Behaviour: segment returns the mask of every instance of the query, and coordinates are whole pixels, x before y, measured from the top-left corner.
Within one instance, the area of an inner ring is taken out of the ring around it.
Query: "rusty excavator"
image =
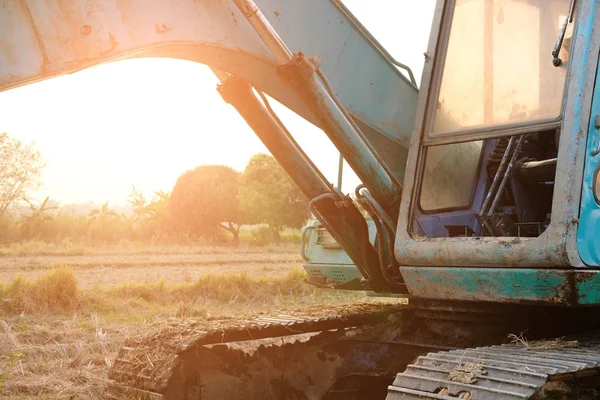
[[[0,91],[109,62],[136,57],[171,57],[207,64],[219,79],[218,92],[244,119],[310,201],[310,210],[318,221],[303,231],[302,253],[310,283],[328,290],[355,290],[407,301],[377,302],[228,324],[198,325],[184,323],[130,339],[121,349],[109,373],[111,398],[180,399],[495,399],[600,399],[600,336],[597,332],[600,311],[600,4],[597,0],[437,0],[419,88],[410,68],[392,57],[339,0],[0,0]],[[352,197],[327,180],[304,152],[270,106],[268,95],[322,130],[361,181]]]

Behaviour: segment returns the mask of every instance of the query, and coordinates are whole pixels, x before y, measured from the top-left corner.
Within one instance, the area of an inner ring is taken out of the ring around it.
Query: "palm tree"
[[[140,221],[141,231],[145,237],[150,237],[163,234],[166,228],[165,222],[167,210],[167,205],[170,197],[170,193],[162,191],[155,191],[152,199],[149,203],[141,192],[132,185],[132,192],[130,193],[128,202],[130,203],[133,209],[133,213],[132,217],[126,219],[132,223]]]
[[[97,221],[103,222],[110,219],[114,218],[118,218],[118,215],[113,211],[108,209],[108,200],[98,209],[92,209],[88,215],[89,221],[91,223]]]
[[[118,214],[108,208],[108,200],[99,208],[91,210],[88,216],[88,227],[95,226],[91,233],[93,238],[99,234],[101,238],[105,240],[112,236],[116,233],[109,224],[111,222],[115,220],[120,218]]]
[[[49,221],[53,220],[53,217],[46,212],[58,209],[58,207],[53,206],[49,206],[49,197],[48,195],[39,206],[34,205],[28,198],[23,199],[28,203],[31,212],[27,215],[22,214],[22,218],[20,222],[21,228],[24,236],[30,238],[39,234],[43,225]]]

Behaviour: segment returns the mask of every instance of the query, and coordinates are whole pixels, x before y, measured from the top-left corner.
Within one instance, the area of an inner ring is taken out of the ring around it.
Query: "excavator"
[[[310,283],[326,290],[364,291],[388,300],[227,323],[170,325],[126,341],[111,368],[108,397],[156,399],[497,399],[600,399],[600,336],[597,332],[600,313],[600,3],[596,0],[436,0],[420,85],[409,67],[393,58],[340,0],[0,0],[0,90],[7,90],[104,63],[138,57],[167,57],[207,64],[220,80],[217,91],[243,118],[310,201],[309,207],[317,222],[304,229],[301,249]],[[322,130],[362,182],[353,193],[344,193],[316,167],[268,102],[273,98]]]

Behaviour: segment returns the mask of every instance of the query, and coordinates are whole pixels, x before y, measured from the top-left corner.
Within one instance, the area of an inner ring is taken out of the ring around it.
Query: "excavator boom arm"
[[[257,98],[252,88],[271,96],[324,131],[368,189],[382,220],[396,222],[408,145],[416,105],[417,91],[414,82],[402,74],[394,61],[339,1],[211,0],[158,0],[151,3],[145,0],[0,0],[0,91],[69,73],[107,62],[137,57],[169,57],[190,60],[209,65],[222,81],[219,90],[224,99],[236,108],[311,201],[312,210],[342,246],[376,290],[389,290],[389,284],[380,271],[381,258],[369,241],[367,225],[353,203],[329,183],[306,156],[266,104]]]

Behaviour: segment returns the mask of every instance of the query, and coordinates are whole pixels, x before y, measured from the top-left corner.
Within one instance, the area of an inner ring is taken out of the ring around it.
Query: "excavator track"
[[[509,343],[508,333],[527,331],[531,339],[540,339],[544,321],[561,321],[564,326],[550,334],[559,337],[577,332],[596,332],[597,327],[591,328],[582,316],[538,309],[520,316],[512,314],[513,321],[502,319],[502,314],[487,307],[487,313],[477,313],[477,308],[465,308],[455,303],[450,311],[416,301],[411,305],[369,303],[295,311],[290,315],[263,316],[252,318],[212,318],[159,324],[141,335],[131,337],[121,349],[109,373],[109,397],[116,399],[128,398],[157,400],[184,399],[327,399],[428,399],[512,400],[533,398],[537,400],[591,399],[600,397],[556,397],[540,396],[548,385],[596,375],[600,368],[600,334],[573,336],[564,339],[529,341],[516,337]],[[585,388],[600,386],[593,382]],[[364,379],[380,379],[370,383]],[[448,324],[461,329],[449,329]],[[481,330],[491,324],[492,329]]]
[[[543,392],[547,383],[571,381],[595,375],[600,371],[600,334],[528,343],[523,340],[517,343],[435,352],[420,357],[403,372],[398,374],[393,384],[389,386],[387,400],[418,399],[453,400],[457,399],[482,400],[521,400],[535,398],[546,398]],[[569,395],[564,398],[577,399],[576,395]],[[586,399],[598,398],[587,395]]]
[[[260,317],[244,321],[237,321],[233,324],[221,321],[211,324],[192,322],[161,326],[138,337],[132,337],[122,346],[109,374],[111,381],[108,396],[112,398],[162,399],[179,359],[187,354],[197,353],[204,350],[247,342],[263,342],[279,338],[278,346],[285,342],[292,344],[303,340],[318,341],[323,332],[341,330],[354,327],[378,325],[386,321],[389,317],[402,312],[404,307],[396,305],[362,304],[326,309],[330,314],[322,317],[307,315],[279,315],[275,317]]]

